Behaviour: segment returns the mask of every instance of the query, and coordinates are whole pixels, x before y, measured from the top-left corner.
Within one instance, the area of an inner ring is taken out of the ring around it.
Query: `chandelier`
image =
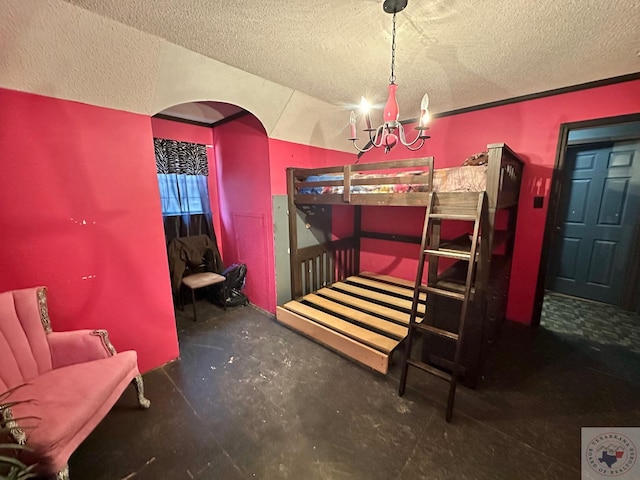
[[[415,137],[412,141],[407,140],[404,127],[398,120],[399,116],[399,109],[396,97],[397,86],[395,82],[396,14],[404,9],[407,5],[408,0],[385,0],[383,6],[385,13],[393,14],[392,29],[391,65],[388,89],[388,98],[383,113],[383,124],[375,128],[372,128],[369,103],[362,96],[360,108],[361,112],[365,119],[366,127],[363,131],[369,135],[369,143],[362,148],[358,147],[356,133],[356,116],[353,110],[350,115],[350,140],[358,151],[363,153],[375,148],[384,147],[386,154],[399,142],[411,151],[419,150],[424,144],[426,139],[431,138],[426,134],[429,117],[428,107],[429,99],[427,93],[423,97],[421,103],[421,113],[418,125],[414,128],[417,132]]]

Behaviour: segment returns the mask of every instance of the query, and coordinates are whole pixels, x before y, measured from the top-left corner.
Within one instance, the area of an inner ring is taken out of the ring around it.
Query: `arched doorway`
[[[224,264],[245,263],[248,271],[245,292],[253,304],[267,311],[275,310],[275,299],[272,211],[270,182],[269,141],[265,130],[260,120],[252,114],[240,107],[222,102],[203,101],[182,104],[166,109],[152,118],[153,136],[183,141],[191,141],[205,144],[209,163],[209,194],[213,225]]]

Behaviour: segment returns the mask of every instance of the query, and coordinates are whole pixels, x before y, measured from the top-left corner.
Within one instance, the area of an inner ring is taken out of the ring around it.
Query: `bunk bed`
[[[476,292],[477,308],[465,340],[470,346],[466,351],[465,360],[466,366],[465,383],[473,387],[477,381],[486,346],[494,340],[499,323],[504,317],[523,163],[504,142],[487,145],[485,165],[433,170],[433,157],[417,159],[312,169],[287,168],[291,285],[291,300],[276,308],[278,321],[318,342],[382,373],[387,374],[391,355],[406,336],[413,296],[414,282],[376,273],[360,271],[360,241],[367,238],[420,244],[420,237],[364,231],[361,222],[363,206],[402,206],[425,207],[431,192],[435,192],[434,208],[463,214],[477,207],[478,191],[485,191],[488,208],[488,231],[483,232],[482,242],[488,242],[486,251],[494,253],[494,245],[500,245],[500,258],[492,254],[478,259],[479,267],[489,278],[482,292]],[[353,235],[299,249],[295,209],[313,209],[320,205],[354,205]],[[428,361],[442,368],[447,369],[446,348],[438,354],[438,345],[431,345]],[[459,276],[455,264],[446,268],[441,275],[443,281],[456,283]],[[465,248],[464,243],[469,241],[466,234],[452,240],[450,249]],[[425,294],[421,294],[417,312],[423,314],[429,304]],[[502,227],[496,230],[496,217],[499,210],[505,213]],[[442,328],[448,328],[449,319],[444,318]]]

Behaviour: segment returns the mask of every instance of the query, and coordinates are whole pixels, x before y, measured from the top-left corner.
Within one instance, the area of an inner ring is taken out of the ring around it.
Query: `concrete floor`
[[[580,479],[580,426],[640,426],[640,355],[618,346],[602,345],[564,333],[507,325],[486,368],[486,378],[475,391],[459,386],[453,420],[449,425],[443,420],[448,383],[414,369],[409,372],[408,391],[402,399],[397,396],[399,356],[389,375],[383,376],[344,358],[278,324],[272,317],[252,307],[237,307],[226,312],[202,300],[198,303],[200,322],[193,324],[190,307],[177,314],[182,359],[144,375],[145,387],[153,406],[147,411],[138,410],[133,389],[129,389],[105,419],[70,458],[71,480],[159,479],[457,479]]]

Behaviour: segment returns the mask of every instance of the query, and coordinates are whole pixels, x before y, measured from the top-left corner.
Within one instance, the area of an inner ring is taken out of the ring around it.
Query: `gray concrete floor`
[[[152,406],[147,412],[137,409],[133,388],[127,391],[105,419],[70,458],[71,480],[158,479],[476,479],[580,479],[580,426],[640,426],[640,356],[620,346],[602,345],[544,328],[533,329],[507,324],[486,367],[484,380],[475,391],[459,386],[453,420],[449,425],[443,420],[448,383],[414,369],[409,372],[408,391],[402,399],[397,396],[399,356],[389,375],[383,376],[352,362],[278,324],[272,317],[252,307],[237,307],[225,312],[203,300],[198,303],[200,322],[193,323],[189,306],[177,314],[181,359],[144,375],[145,387]]]

